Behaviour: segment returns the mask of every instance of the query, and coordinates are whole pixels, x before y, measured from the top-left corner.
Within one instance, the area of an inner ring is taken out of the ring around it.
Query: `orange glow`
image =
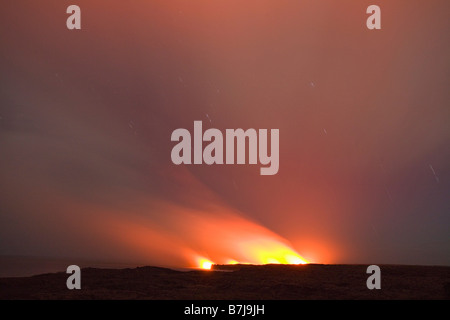
[[[135,257],[142,257],[149,263],[163,266],[186,267],[192,267],[211,271],[213,264],[253,264],[257,265],[266,264],[308,264],[309,260],[300,255],[288,240],[236,212],[222,208],[210,208],[207,212],[163,205],[158,209],[166,214],[166,221],[159,221],[158,225],[149,219],[135,216],[134,222],[118,219],[107,229],[112,231],[111,238],[125,246],[130,254],[134,253]]]
[[[292,249],[285,245],[281,243],[275,242],[267,246],[262,246],[260,247],[256,246],[251,249],[254,253],[256,260],[252,260],[254,264],[305,264],[309,262],[302,257]]]
[[[200,267],[203,269],[207,270],[211,270],[213,263],[210,261],[206,259],[201,259],[200,262]]]

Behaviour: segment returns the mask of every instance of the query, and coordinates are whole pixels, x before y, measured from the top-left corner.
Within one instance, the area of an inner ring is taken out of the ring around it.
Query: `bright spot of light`
[[[203,269],[207,270],[211,270],[213,263],[210,261],[206,259],[201,259],[200,263],[200,267]]]
[[[306,264],[307,262],[307,261],[297,256],[293,256],[294,255],[290,256],[286,256],[286,261],[287,259],[288,264]]]

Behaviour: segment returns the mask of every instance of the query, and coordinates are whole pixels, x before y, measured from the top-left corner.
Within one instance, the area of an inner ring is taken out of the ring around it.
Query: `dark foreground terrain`
[[[81,290],[67,290],[66,280],[69,275],[65,273],[56,273],[20,278],[0,278],[0,299],[189,299],[209,300],[214,299],[232,299],[243,300],[247,299],[284,300],[307,299],[450,299],[450,267],[381,265],[381,290],[369,290],[366,286],[367,275],[366,273],[367,265],[266,265],[262,266],[247,265],[215,266],[216,271],[192,271],[186,272],[154,267],[145,267],[130,269],[97,269],[91,268],[81,269]]]

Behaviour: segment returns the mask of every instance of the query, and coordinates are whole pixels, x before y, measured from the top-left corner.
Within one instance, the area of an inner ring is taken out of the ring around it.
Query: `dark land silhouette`
[[[221,299],[226,300],[248,300],[261,299],[265,300],[334,299],[450,299],[450,267],[438,266],[381,265],[381,290],[369,290],[365,284],[370,275],[366,273],[367,265],[328,265],[310,264],[308,265],[215,265],[212,270],[179,271],[157,267],[145,267],[118,269],[85,268],[81,270],[81,290],[69,290],[66,286],[66,280],[70,275],[63,272],[45,274],[28,277],[0,278],[0,299],[118,299],[209,300]]]

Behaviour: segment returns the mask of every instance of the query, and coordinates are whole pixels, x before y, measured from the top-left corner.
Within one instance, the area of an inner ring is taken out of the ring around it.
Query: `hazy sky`
[[[341,0],[155,1],[76,1],[82,12],[82,30],[68,31],[66,8],[72,1],[1,1],[0,24],[0,255],[26,255],[140,262],[176,266],[192,265],[194,257],[202,256],[223,264],[228,258],[243,262],[251,261],[253,247],[280,244],[294,250],[311,262],[328,263],[450,264],[450,85],[449,1],[359,1]],[[260,176],[259,165],[174,165],[171,161],[171,133],[178,128],[193,130],[193,121],[202,120],[204,128],[280,129],[280,170],[275,176]],[[382,8],[382,30],[370,31],[366,28],[366,7],[376,3]]]

